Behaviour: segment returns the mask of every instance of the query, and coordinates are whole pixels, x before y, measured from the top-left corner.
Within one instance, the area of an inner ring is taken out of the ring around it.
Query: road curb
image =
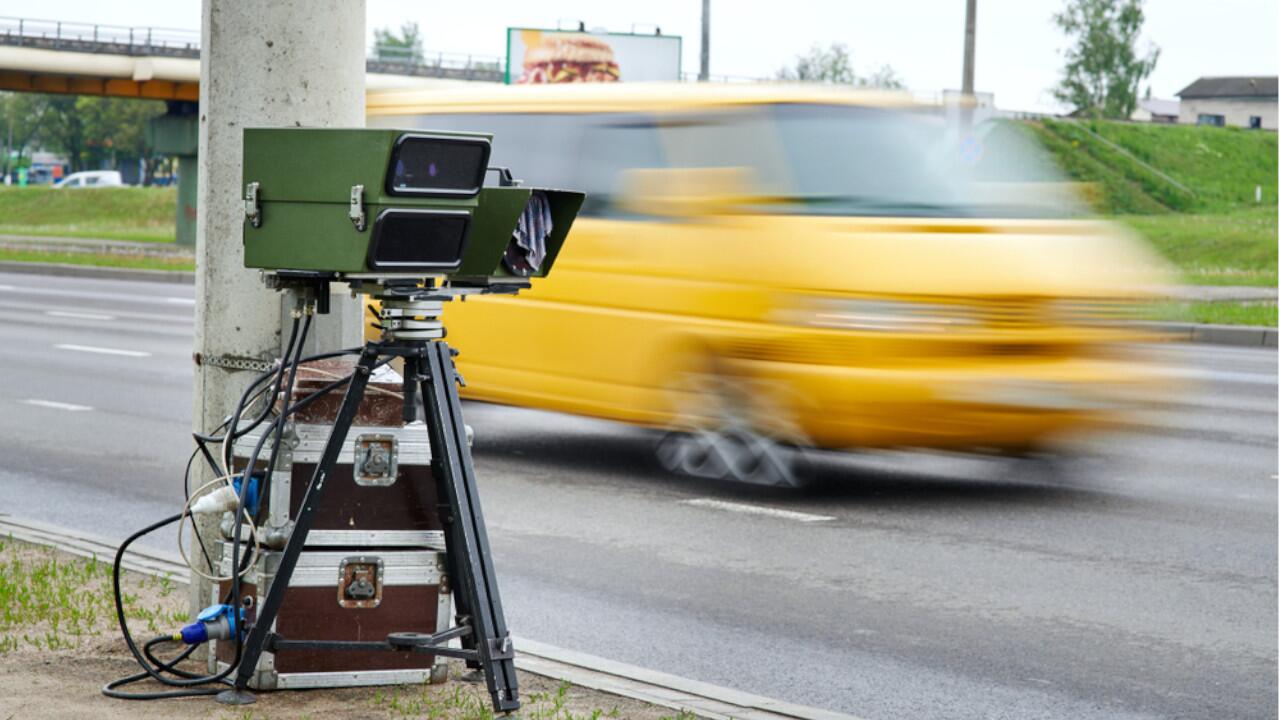
[[[0,272],[48,275],[52,276],[156,282],[192,285],[195,280],[195,273],[187,271],[172,271],[130,268],[120,268],[54,263],[11,261],[0,261]]]
[[[1263,347],[1276,348],[1278,337],[1276,328],[1188,323],[1139,323],[1138,327],[1171,341],[1246,347]]]
[[[520,670],[679,711],[686,711],[708,720],[863,720],[856,716],[789,703],[601,658],[515,636],[513,640],[517,650],[516,665]],[[80,556],[111,563],[119,543],[103,536],[0,513],[0,536],[8,536],[16,540],[49,546]],[[122,565],[126,569],[155,576],[166,576],[177,582],[189,583],[188,569],[176,553],[166,553],[135,545],[123,556]]]

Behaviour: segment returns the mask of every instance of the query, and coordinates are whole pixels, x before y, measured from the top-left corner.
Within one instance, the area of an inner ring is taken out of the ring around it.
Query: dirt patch
[[[445,684],[260,693],[256,705],[238,708],[217,705],[211,697],[131,702],[102,696],[101,687],[109,681],[139,672],[116,628],[109,563],[85,560],[40,547],[11,541],[0,541],[0,720],[48,719],[53,720],[179,719],[260,720],[283,718],[427,718],[475,720],[494,718],[483,686],[452,679]],[[640,720],[663,720],[693,717],[624,698],[525,673],[519,674],[523,708],[512,716],[534,720],[572,720],[607,717]],[[122,581],[130,625],[139,641],[172,631],[187,622],[185,585],[127,572]],[[147,680],[127,687],[130,692],[152,692],[172,689]],[[185,667],[192,672],[203,672],[203,665],[190,661]],[[458,677],[464,668],[451,667],[451,677]]]

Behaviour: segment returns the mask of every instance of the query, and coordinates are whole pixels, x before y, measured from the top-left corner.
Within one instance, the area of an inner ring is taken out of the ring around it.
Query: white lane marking
[[[149,357],[151,353],[142,351],[128,350],[77,345],[73,344],[58,344],[53,347],[65,350],[92,353],[133,357]]]
[[[833,516],[819,515],[748,504],[724,501],[707,498],[697,498],[679,501],[682,504],[746,514],[762,515],[801,522],[820,522],[834,520]]]
[[[1153,369],[1156,374],[1166,377],[1235,384],[1270,385],[1277,385],[1279,377],[1275,374],[1269,374],[1211,370],[1196,368],[1163,367]]]
[[[77,312],[51,310],[46,312],[47,315],[54,317],[76,319],[99,320],[103,321],[116,319],[111,315]]]
[[[133,288],[125,288],[118,292],[104,292],[30,286],[22,286],[2,285],[0,289],[16,291],[29,296],[48,296],[97,300],[104,300],[129,303],[154,305],[161,302],[194,305],[194,299],[163,296],[134,291]]]
[[[21,403],[34,406],[75,412],[92,410],[93,408],[89,406],[38,399],[23,399]]]

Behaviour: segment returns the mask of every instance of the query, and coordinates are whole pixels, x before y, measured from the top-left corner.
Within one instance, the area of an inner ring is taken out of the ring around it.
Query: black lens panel
[[[482,186],[488,162],[490,146],[486,140],[477,138],[453,138],[406,134],[399,138],[392,153],[386,184],[387,193],[394,195],[432,195],[453,196],[477,194]]]
[[[449,211],[389,209],[381,212],[375,221],[372,241],[369,248],[368,267],[372,270],[388,269],[402,271],[454,270],[459,266],[465,249],[470,223],[470,215],[464,211]]]

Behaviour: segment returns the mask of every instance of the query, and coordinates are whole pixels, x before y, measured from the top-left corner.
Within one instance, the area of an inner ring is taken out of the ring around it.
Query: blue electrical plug
[[[196,645],[212,639],[219,640],[233,638],[237,630],[237,615],[243,620],[243,610],[238,614],[231,605],[226,604],[210,605],[198,614],[196,621],[184,627],[172,636],[175,641],[180,641],[190,645]]]
[[[246,512],[252,517],[256,517],[258,509],[259,479],[264,475],[259,472],[254,472],[249,476],[248,483],[248,487],[244,494],[245,501],[244,503]],[[243,475],[237,475],[232,478],[232,484],[237,494],[240,494],[243,479]]]

